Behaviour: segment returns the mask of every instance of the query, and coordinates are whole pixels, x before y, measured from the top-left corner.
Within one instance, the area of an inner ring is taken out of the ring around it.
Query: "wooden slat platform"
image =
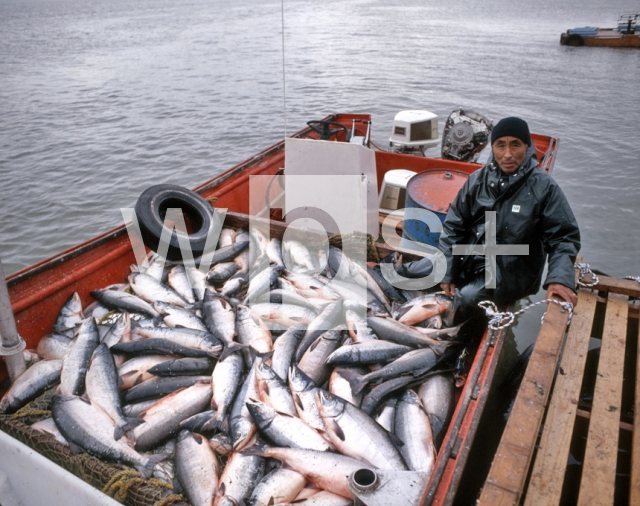
[[[640,282],[602,277],[594,289],[581,289],[571,324],[565,334],[566,314],[562,313],[558,305],[550,304],[545,321],[540,330],[532,355],[478,503],[482,505],[519,504],[526,506],[572,504],[589,505],[640,504],[640,367],[636,367],[639,358],[638,307],[633,298],[640,297]],[[580,400],[588,385],[594,384],[593,373],[586,373],[588,350],[598,344],[595,338],[601,341],[591,405]],[[624,454],[631,455],[631,470],[624,458]],[[632,421],[629,406],[634,399],[634,416]],[[574,463],[571,474],[566,471],[570,462]],[[627,403],[627,409],[623,409],[623,392]],[[576,477],[575,468],[580,469],[580,476]],[[579,449],[582,443],[584,457]]]

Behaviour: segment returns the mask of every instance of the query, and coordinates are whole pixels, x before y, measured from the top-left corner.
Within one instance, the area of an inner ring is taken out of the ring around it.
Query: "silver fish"
[[[137,403],[124,405],[122,409],[123,409],[123,414],[127,417],[138,417],[145,411],[159,401],[159,399],[153,399],[144,401]]]
[[[271,238],[267,246],[266,251],[267,256],[270,262],[271,263],[284,268],[284,264],[282,256],[282,243],[280,239],[275,238]]]
[[[265,462],[264,458],[257,456],[246,455],[240,452],[234,452],[228,461],[220,478],[220,483],[213,506],[234,505],[246,504],[255,486],[263,477],[265,468]]]
[[[232,297],[240,293],[243,288],[247,285],[248,279],[243,275],[234,275],[233,277],[226,281],[220,290],[220,294],[226,297]]]
[[[430,369],[437,363],[438,357],[432,349],[428,348],[412,351],[406,353],[394,361],[380,369],[367,374],[363,376],[354,375],[350,380],[355,393],[359,393],[363,389],[365,385],[371,381],[392,379],[408,373],[415,374],[420,374],[426,372]]]
[[[207,327],[201,319],[188,310],[182,307],[171,305],[161,301],[154,303],[154,308],[159,312],[163,313],[163,319],[166,324],[171,327],[175,327],[179,326],[204,331],[208,331]]]
[[[403,470],[407,469],[402,457],[387,432],[370,417],[355,406],[327,392],[316,392],[318,408],[332,442],[337,449],[343,454],[366,461],[373,465],[382,469]]]
[[[285,278],[294,285],[299,294],[308,297],[317,297],[335,301],[340,299],[341,297],[337,292],[315,277],[303,273],[287,271],[284,271]]]
[[[206,278],[209,283],[217,285],[226,282],[232,276],[236,273],[238,269],[238,265],[234,262],[225,262],[216,265],[209,271]]]
[[[275,469],[265,476],[254,489],[248,502],[249,506],[269,506],[275,504],[279,504],[293,501],[304,487],[307,482],[306,478],[298,472],[288,469],[281,468]]]
[[[273,349],[273,339],[269,330],[259,317],[253,313],[249,307],[241,305],[237,307],[237,313],[236,326],[240,343],[251,348],[260,354],[270,353]],[[244,350],[245,364],[250,365],[250,355],[247,349]]]
[[[62,366],[62,360],[44,360],[36,363],[30,367],[21,375],[16,379],[9,389],[4,395],[0,401],[0,412],[5,413],[12,413],[40,395],[46,390],[52,386],[59,380]]]
[[[278,337],[273,346],[273,354],[271,358],[271,368],[282,380],[287,381],[287,375],[299,342],[306,330],[306,326],[302,324],[292,326],[283,334]]]
[[[432,374],[420,385],[418,394],[429,417],[431,424],[434,440],[439,443],[444,436],[446,429],[455,407],[454,398],[455,388],[452,374]]]
[[[146,422],[135,428],[132,435],[136,443],[136,449],[140,451],[147,451],[164,439],[176,433],[179,429],[179,424],[185,419],[207,408],[211,399],[211,387],[209,383],[199,382],[192,386],[169,395],[160,400],[143,413],[142,417]]]
[[[170,287],[188,303],[191,304],[195,303],[194,290],[193,292],[191,281],[183,265],[175,265],[170,271],[168,277],[168,283]]]
[[[315,340],[322,334],[335,326],[336,323],[342,312],[342,301],[337,301],[326,306],[321,313],[308,324],[307,329],[296,351],[296,361],[300,361],[303,355]]]
[[[62,359],[67,349],[71,342],[71,339],[61,334],[52,333],[44,336],[38,343],[36,351],[40,357],[46,360]]]
[[[147,355],[131,358],[118,367],[117,372],[121,379],[120,390],[126,390],[137,384],[154,377],[152,373],[148,372],[151,368],[159,364],[172,360],[172,357],[164,355]]]
[[[221,432],[209,438],[209,443],[211,447],[216,453],[218,455],[222,456],[226,456],[230,455],[233,451],[233,446],[230,437],[226,434]]]
[[[295,501],[295,506],[350,506],[354,503],[352,500],[326,490],[321,490],[306,499]]]
[[[283,248],[289,255],[294,264],[300,268],[295,270],[298,272],[303,272],[311,274],[319,272],[319,270],[315,263],[311,254],[307,248],[301,243],[297,241],[289,240],[283,243]]]
[[[281,267],[273,266],[267,266],[266,268],[258,272],[254,271],[250,279],[247,294],[243,301],[243,304],[253,303],[257,301],[261,295],[268,291],[270,288],[274,287],[279,276],[282,271]]]
[[[396,406],[398,399],[394,397],[392,397],[385,402],[379,410],[378,414],[375,418],[376,422],[389,432],[393,432],[394,428],[395,412]]]
[[[115,425],[112,419],[103,411],[78,397],[70,395],[57,395],[53,397],[52,408],[52,415],[58,428],[68,442],[81,447],[89,453],[99,457],[115,461],[121,461],[134,466],[145,479],[151,477],[155,462],[165,459],[164,455],[143,456],[129,446],[124,437],[116,442],[113,437]]]
[[[422,322],[436,315],[442,314],[451,306],[452,298],[440,293],[429,294],[413,299],[401,306],[393,315],[395,319],[407,325],[413,325],[417,323]]]
[[[216,414],[211,424],[212,428],[218,428],[224,430],[228,430],[229,426],[227,415],[233,403],[233,400],[238,389],[244,368],[244,361],[239,353],[232,353],[223,359],[219,360],[214,368],[212,375],[212,406],[216,408]]]
[[[438,354],[442,354],[452,343],[443,341],[437,341],[434,337],[426,336],[413,327],[398,322],[390,318],[372,317],[368,317],[367,322],[377,335],[384,338],[386,340],[409,346],[428,346],[435,350]]]
[[[170,377],[155,377],[134,386],[125,393],[123,398],[125,403],[133,403],[165,396],[184,388],[190,387],[198,382],[210,383],[210,376],[172,376]]]
[[[234,244],[236,232],[231,228],[227,227],[223,227],[221,231],[220,236],[218,243],[218,248],[223,248]]]
[[[121,402],[118,389],[118,382],[119,378],[113,358],[106,345],[100,344],[95,350],[92,356],[85,382],[87,395],[93,404],[103,410],[115,422],[114,437],[117,441],[129,430],[144,422],[138,419],[126,419],[122,411]]]
[[[356,342],[368,341],[377,339],[377,337],[367,323],[366,316],[362,315],[357,311],[350,309],[345,309],[345,318],[350,337]]]
[[[150,303],[163,302],[174,306],[189,307],[189,303],[174,290],[164,285],[153,277],[142,273],[131,273],[128,278],[131,287],[137,296]]]
[[[257,367],[256,386],[260,400],[265,403],[273,407],[276,411],[296,417],[297,413],[291,392],[285,382],[265,362],[260,362]]]
[[[198,300],[200,301],[204,300],[204,294],[207,287],[207,274],[202,272],[198,268],[185,266],[185,269],[190,281],[190,284],[195,295]]]
[[[318,431],[322,434],[325,434],[326,428],[318,410],[315,394],[320,390],[316,384],[305,374],[293,364],[289,372],[289,387],[292,393],[298,415],[303,420],[310,426]]]
[[[343,337],[344,326],[339,326],[320,335],[313,344],[309,347],[300,360],[298,364],[299,369],[312,379],[316,384],[321,385],[325,383],[329,378],[331,373],[331,368],[327,363],[328,357],[340,347]]]
[[[257,398],[256,381],[256,372],[258,363],[260,359],[256,357],[232,405],[229,415],[229,426],[233,444],[233,448],[237,451],[243,448],[248,444],[255,433],[257,428],[248,410],[246,404],[249,399]]]
[[[402,395],[397,402],[394,425],[394,433],[404,443],[399,449],[410,470],[426,473],[430,475],[435,465],[436,457],[436,452],[429,418],[421,403],[419,398],[413,390],[407,389]]]
[[[365,468],[375,470],[374,466],[351,457],[334,453],[306,449],[269,447],[265,445],[257,445],[241,453],[252,455],[256,455],[280,460],[289,468],[301,474],[320,488],[353,500],[354,497],[347,484],[348,477],[357,470]]]
[[[272,322],[279,323],[288,326],[303,323],[308,324],[316,318],[317,313],[306,308],[290,304],[261,303],[251,304],[251,311],[260,317],[267,325]]]
[[[322,451],[328,451],[334,448],[323,437],[299,418],[289,415],[284,415],[279,413],[272,407],[262,402],[249,399],[246,404],[248,409],[260,432],[277,446],[312,449]]]
[[[372,340],[354,344],[341,346],[328,357],[326,361],[326,365],[370,365],[380,363],[387,363],[412,350],[410,347],[382,340]]]
[[[68,442],[59,430],[54,421],[52,417],[48,417],[50,418],[45,418],[31,425],[31,429],[36,430],[50,434],[60,443],[68,446]]]
[[[368,372],[363,368],[358,367],[356,368],[344,368],[338,367],[333,370],[329,379],[329,391],[333,394],[347,401],[356,406],[360,406],[362,398],[362,393],[354,394],[350,384],[345,375],[345,371],[351,371],[352,374],[365,374]]]
[[[223,360],[231,353],[243,349],[245,346],[233,340],[237,336],[236,325],[236,312],[227,300],[217,294],[211,289],[206,289],[203,308],[205,324],[213,335],[224,344],[224,349],[219,359]]]
[[[75,329],[84,319],[81,300],[77,292],[74,292],[65,303],[61,309],[54,325],[53,326],[53,331],[57,333],[66,335],[68,337],[72,337]]]
[[[175,453],[175,473],[192,506],[211,506],[213,500],[219,484],[219,466],[217,457],[203,436],[184,430],[178,435]]]
[[[62,360],[62,368],[60,376],[61,389],[61,393],[67,395],[79,395],[84,392],[85,384],[85,377],[92,356],[99,343],[99,335],[95,320],[92,318],[88,318],[81,324],[77,334]]]
[[[97,300],[108,307],[123,311],[127,311],[144,314],[153,318],[159,318],[160,314],[151,304],[136,296],[123,291],[106,289],[92,291],[90,294]]]
[[[222,343],[209,332],[195,329],[178,327],[171,328],[161,327],[135,327],[134,332],[138,335],[146,338],[165,339],[187,347],[201,350],[208,353],[211,356],[217,357],[222,350]]]

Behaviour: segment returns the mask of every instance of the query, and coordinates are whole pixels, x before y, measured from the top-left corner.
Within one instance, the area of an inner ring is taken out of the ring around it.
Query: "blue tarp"
[[[586,26],[588,27],[581,27],[568,30],[569,35],[570,34],[577,34],[583,37],[594,37],[598,29],[597,27],[590,27]]]

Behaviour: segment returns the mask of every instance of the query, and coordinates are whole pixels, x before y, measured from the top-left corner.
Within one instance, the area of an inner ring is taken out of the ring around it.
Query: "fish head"
[[[323,417],[327,416],[328,417],[334,418],[340,415],[344,411],[345,407],[344,402],[339,399],[338,397],[333,395],[329,392],[318,389],[315,394],[317,407],[320,413]]]
[[[263,380],[271,380],[275,378],[276,374],[270,366],[264,361],[260,361],[257,365],[257,373],[258,379]]]
[[[289,370],[289,385],[292,392],[301,392],[312,389],[318,386],[301,370],[297,366],[293,365]]]
[[[419,397],[414,390],[410,389],[406,389],[400,397],[399,402],[403,402],[417,405],[422,406],[422,403]]]
[[[271,423],[276,415],[275,409],[268,405],[256,399],[248,399],[246,403],[247,408],[253,419],[258,426],[261,429]]]

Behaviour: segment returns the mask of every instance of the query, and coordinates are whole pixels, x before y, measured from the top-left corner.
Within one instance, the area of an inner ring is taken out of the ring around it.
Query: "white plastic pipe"
[[[24,356],[22,352],[25,347],[25,343],[19,335],[16,327],[1,260],[0,258],[0,355],[4,355],[4,360],[12,383],[26,370],[26,366]]]

